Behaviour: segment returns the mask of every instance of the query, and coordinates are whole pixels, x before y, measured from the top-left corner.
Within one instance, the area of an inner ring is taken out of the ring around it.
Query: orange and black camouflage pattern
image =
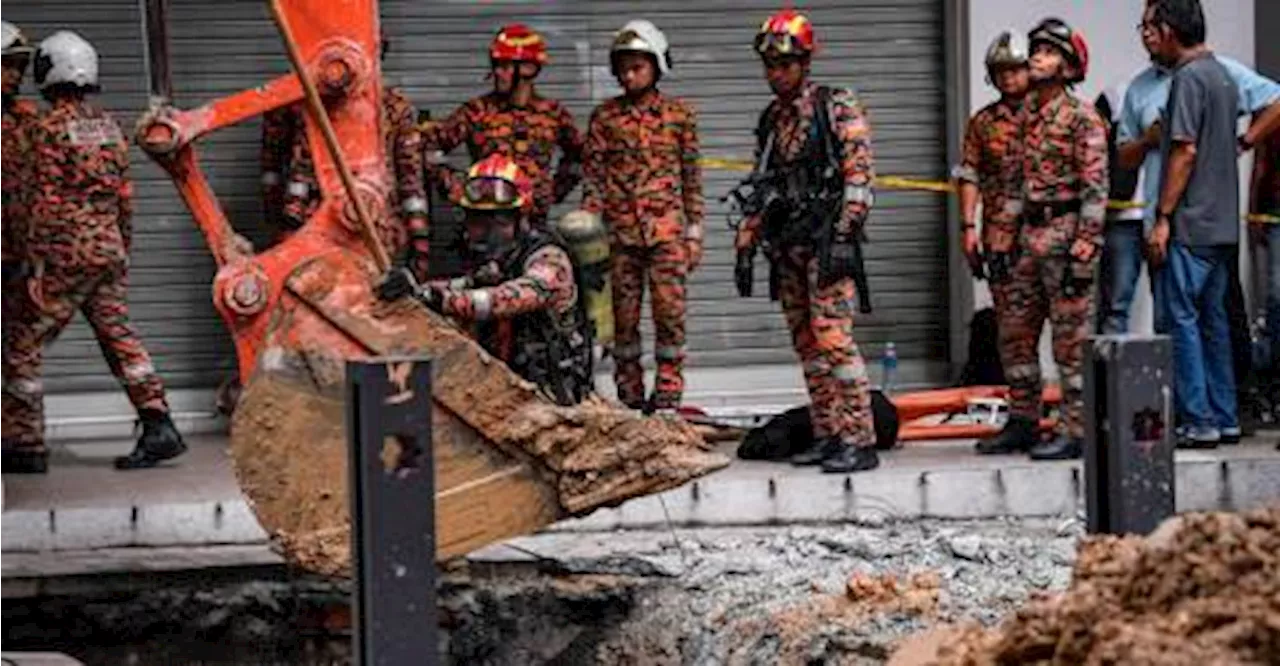
[[[848,446],[865,447],[875,444],[874,429],[870,407],[870,391],[865,364],[852,335],[856,293],[852,278],[841,279],[826,287],[818,286],[818,256],[813,247],[801,246],[788,248],[771,248],[770,261],[775,265],[779,280],[778,296],[802,365],[811,402],[815,437],[835,437]],[[860,235],[871,206],[870,189],[874,179],[874,160],[869,119],[860,101],[851,90],[832,90],[829,115],[841,152],[841,168],[845,182],[845,208],[836,226],[836,235]],[[819,88],[812,81],[790,105],[775,99],[765,113],[774,135],[773,151],[782,166],[801,157],[814,120]],[[762,219],[746,219],[738,231],[734,246],[740,251],[757,246],[761,241]]]
[[[6,356],[11,336],[9,332],[26,307],[26,281],[17,277],[25,252],[25,246],[29,225],[25,187],[29,181],[24,171],[29,165],[29,134],[40,110],[34,102],[5,95],[2,136],[2,179],[3,201],[0,216],[0,252],[4,263],[6,279],[0,314],[3,344]]]
[[[472,164],[494,153],[503,153],[514,159],[523,171],[534,183],[534,199],[529,218],[535,228],[544,229],[551,206],[562,201],[577,185],[581,177],[583,140],[568,109],[559,102],[534,95],[526,107],[515,107],[497,93],[490,93],[465,103],[444,120],[424,132],[423,149],[429,153],[447,154],[460,145],[466,144]],[[432,176],[441,192],[454,204],[461,200],[464,178],[441,165],[433,165]],[[561,152],[559,162],[552,168],[557,146]]]
[[[1096,283],[1072,296],[1063,288],[1067,271],[1074,266],[1083,273],[1097,274],[1109,182],[1106,128],[1092,105],[1065,92],[1041,105],[1034,92],[1023,110],[1020,197],[1009,201],[1008,212],[1022,217],[1016,248],[1017,257],[1002,295],[1008,315],[1001,320],[999,333],[1002,363],[1010,385],[1010,413],[1038,420],[1041,410],[1041,374],[1037,347],[1044,321],[1050,321],[1053,354],[1062,380],[1063,402],[1058,434],[1077,439],[1084,436],[1082,345],[1090,331],[1096,296]],[[1043,214],[1033,219],[1031,211],[1042,210],[1046,202],[1079,200],[1080,211],[1045,219]],[[1071,256],[1072,248],[1092,248],[1087,263]]]
[[[656,409],[677,408],[682,400],[684,386],[683,369],[686,337],[685,318],[687,305],[686,284],[689,266],[688,248],[684,242],[665,242],[650,246],[615,246],[611,256],[611,283],[615,325],[613,354],[615,361],[615,380],[619,400],[629,407],[640,408],[645,404],[645,389],[640,359],[643,351],[640,335],[641,304],[647,280],[655,330],[654,354],[657,367],[652,405]]]
[[[397,88],[388,86],[383,89],[383,127],[389,169],[395,180],[387,218],[377,221],[380,238],[390,253],[397,253],[412,237],[422,250],[419,257],[426,258],[424,245],[428,227],[428,216],[421,141],[422,137],[417,124],[417,113],[411,101]],[[292,146],[290,175],[284,201],[284,215],[294,227],[301,226],[320,204],[322,195],[305,132],[299,132]],[[425,277],[425,265],[414,265],[414,270],[420,279]]]
[[[1022,182],[1014,148],[1020,141],[1021,127],[1020,103],[1002,99],[988,105],[977,112],[969,121],[964,138],[961,163],[955,174],[958,180],[975,184],[980,192],[982,207],[982,243],[987,253],[1008,253],[1014,248],[1019,220],[1007,211],[1009,200],[1017,196]]]
[[[702,241],[704,213],[696,113],[692,105],[654,90],[637,101],[622,95],[608,100],[595,109],[590,122],[584,154],[584,209],[601,215],[610,232],[612,292],[615,326],[615,376],[620,400],[634,408],[644,401],[643,373],[640,362],[642,347],[639,331],[641,308],[646,279],[651,293],[657,367],[653,406],[662,409],[678,407],[682,399],[684,383],[686,288],[689,258],[686,243]]]
[[[853,337],[853,319],[856,306],[856,292],[852,278],[841,279],[826,287],[819,286],[817,257],[810,247],[790,247],[777,258],[778,297],[800,361],[811,401],[811,413],[815,438],[837,437],[847,445],[859,447],[873,446],[875,440],[870,401],[870,385],[863,358]]]
[[[549,245],[532,254],[525,262],[522,275],[493,286],[478,286],[469,278],[451,282],[442,290],[441,309],[444,314],[468,322],[495,320],[500,322],[497,349],[489,350],[505,362],[510,362],[514,355],[512,344],[514,336],[510,326],[501,326],[504,320],[508,323],[516,316],[542,310],[549,310],[563,327],[573,327],[573,312],[578,296],[572,263],[567,253],[557,246]]]
[[[63,97],[33,124],[31,132],[30,213],[27,259],[37,267],[32,308],[14,328],[9,352],[4,359],[3,429],[6,443],[36,448],[43,446],[43,392],[40,379],[43,348],[55,340],[78,309],[84,313],[95,333],[107,363],[136,408],[168,412],[163,386],[150,358],[129,321],[126,301],[128,257],[131,242],[132,186],[128,178],[128,144],[118,124],[95,103]]]

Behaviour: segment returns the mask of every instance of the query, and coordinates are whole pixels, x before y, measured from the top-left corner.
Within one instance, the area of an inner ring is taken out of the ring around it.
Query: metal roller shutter
[[[554,59],[538,82],[542,93],[568,103],[583,130],[593,105],[618,91],[608,69],[607,49],[612,32],[629,18],[644,16],[666,31],[673,45],[676,72],[662,85],[666,92],[687,98],[698,106],[704,155],[726,157],[750,156],[755,119],[770,97],[749,42],[758,23],[778,5],[771,1],[686,3],[667,0],[643,3],[593,1],[450,3],[393,0],[383,3],[383,25],[395,43],[386,63],[389,83],[403,85],[413,102],[439,117],[488,87],[486,45],[498,24],[523,20],[547,35]],[[815,62],[815,76],[828,85],[854,85],[871,111],[880,173],[932,177],[945,174],[944,80],[942,3],[931,0],[808,2],[823,50]],[[167,178],[136,148],[132,153],[137,205],[130,303],[135,322],[167,383],[173,388],[211,388],[234,366],[233,350],[209,299],[213,265],[201,238]],[[886,340],[894,340],[904,361],[945,361],[947,350],[945,205],[936,195],[881,191],[870,228],[873,244],[867,250],[876,313],[859,320],[856,337],[871,357]],[[175,0],[171,13],[173,68],[178,105],[189,107],[263,81],[288,69],[264,3],[252,1]],[[707,259],[690,284],[689,350],[691,366],[794,362],[778,306],[764,298],[739,299],[731,291],[731,240],[719,200],[739,174],[707,170],[708,226]],[[38,39],[62,27],[78,30],[100,50],[104,102],[129,129],[145,105],[140,17],[136,0],[20,0],[10,3],[4,16]],[[212,183],[236,228],[261,241],[257,172],[259,124],[252,122],[205,139],[200,150]],[[77,320],[47,355],[46,379],[51,393],[109,390],[115,386],[86,325]],[[448,210],[438,210],[433,221],[438,266],[447,269],[447,241],[458,229]]]
[[[389,3],[384,6],[384,26],[396,40],[388,70],[418,104],[440,118],[467,99],[488,89],[486,45],[499,24],[522,20],[546,36],[553,60],[539,78],[539,92],[568,104],[583,130],[596,103],[618,92],[607,61],[612,33],[630,18],[649,18],[665,31],[673,47],[674,73],[661,87],[698,105],[703,154],[718,157],[750,157],[758,114],[771,97],[750,42],[759,23],[779,5],[772,1],[695,3],[661,0],[643,3],[597,1],[526,3]],[[816,79],[828,85],[854,86],[871,112],[879,172],[937,179],[946,173],[942,3],[931,0],[844,1],[805,4],[816,26],[822,50],[814,65]],[[869,230],[873,242],[866,251],[876,313],[859,318],[855,336],[869,356],[878,356],[883,342],[893,340],[903,361],[925,361],[936,374],[947,357],[946,202],[939,195],[881,190]],[[732,287],[732,237],[725,223],[725,208],[718,200],[742,174],[708,170],[704,174],[708,209],[707,257],[689,285],[688,345],[690,366],[795,362],[778,305],[763,298],[739,299]],[[436,214],[437,249],[457,230],[450,214]],[[763,264],[756,293],[767,293]],[[577,204],[577,192],[559,213]],[[461,167],[465,158],[459,149],[454,156]],[[651,341],[651,326],[645,324],[644,335]]]

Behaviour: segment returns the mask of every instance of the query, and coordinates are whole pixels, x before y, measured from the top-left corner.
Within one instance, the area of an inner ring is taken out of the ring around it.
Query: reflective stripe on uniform
[[[126,380],[132,382],[137,382],[148,379],[156,373],[154,365],[149,361],[123,366],[121,369],[123,375]]]
[[[674,361],[679,359],[683,354],[684,350],[684,346],[657,346],[654,353],[656,359],[667,361]]]
[[[957,165],[952,170],[952,177],[957,180],[977,184],[979,180],[976,169],[963,165]]]
[[[427,211],[427,202],[425,198],[418,196],[412,196],[403,200],[401,204],[402,211],[406,213],[423,213]]]
[[[861,203],[870,206],[874,204],[874,192],[870,186],[866,185],[859,185],[847,184],[844,191],[844,195],[846,203]]]
[[[1033,379],[1040,376],[1040,368],[1038,363],[1028,363],[1026,364],[1017,364],[1011,366],[1006,369],[1006,374],[1009,380],[1020,380]]]
[[[492,297],[491,290],[487,289],[472,290],[470,297],[475,315],[476,319],[488,319],[492,312]]]

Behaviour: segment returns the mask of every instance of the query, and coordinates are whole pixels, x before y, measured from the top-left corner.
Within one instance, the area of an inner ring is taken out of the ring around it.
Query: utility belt
[[[1021,216],[1021,222],[1034,227],[1042,227],[1047,225],[1053,220],[1071,214],[1079,214],[1082,208],[1082,202],[1079,198],[1061,201],[1031,202],[1025,202]]]

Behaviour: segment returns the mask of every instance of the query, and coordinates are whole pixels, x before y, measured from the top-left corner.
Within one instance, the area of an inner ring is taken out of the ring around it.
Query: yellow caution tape
[[[883,175],[875,177],[876,188],[916,191],[927,191],[941,193],[954,193],[956,189],[952,182]],[[753,171],[755,167],[754,161],[736,159],[701,157],[698,164],[707,169],[747,172]],[[1136,201],[1112,200],[1106,205],[1109,210],[1127,210],[1144,208],[1146,204]],[[1266,223],[1273,224],[1280,223],[1280,216],[1254,213],[1245,216],[1246,221],[1253,223]]]

